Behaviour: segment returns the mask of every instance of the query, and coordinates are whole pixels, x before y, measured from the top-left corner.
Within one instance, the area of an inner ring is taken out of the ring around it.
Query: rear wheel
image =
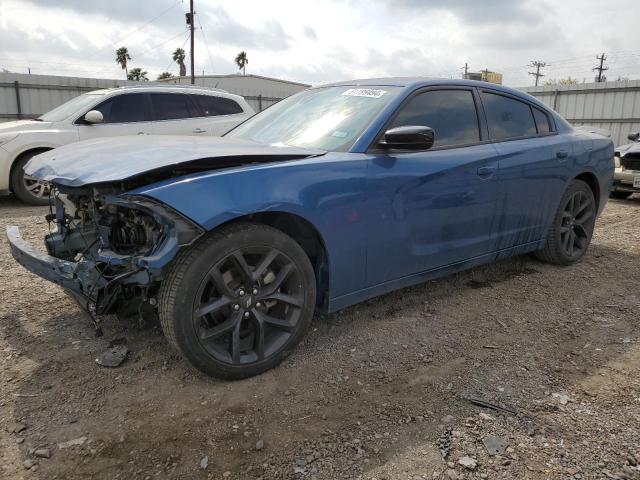
[[[24,169],[27,162],[34,156],[43,152],[37,150],[36,152],[28,153],[18,160],[12,170],[11,175],[11,186],[12,190],[17,197],[24,202],[34,205],[49,205],[49,187],[45,184],[38,181],[34,178],[25,174]]]
[[[240,379],[259,374],[279,364],[303,337],[311,322],[315,306],[316,289],[314,271],[307,256],[298,243],[278,230],[264,225],[237,224],[208,235],[176,258],[160,290],[159,314],[163,330],[168,340],[197,368],[205,373],[219,378]]]
[[[591,240],[595,224],[596,206],[593,194],[590,188],[584,181],[574,180],[570,185],[563,196],[549,232],[544,248],[535,254],[541,260],[562,265],[568,265],[579,261],[586,252]]]
[[[619,199],[623,200],[629,198],[632,194],[632,192],[620,191],[611,191],[610,193],[610,197],[615,199]]]

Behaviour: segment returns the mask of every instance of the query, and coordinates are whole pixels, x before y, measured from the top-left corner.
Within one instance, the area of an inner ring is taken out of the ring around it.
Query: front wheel
[[[592,190],[586,183],[580,180],[574,180],[564,193],[550,229],[544,248],[536,253],[537,258],[547,262],[563,265],[569,265],[578,261],[583,257],[587,250],[591,240],[595,224],[596,214],[596,204]]]
[[[226,379],[239,379],[257,375],[279,364],[303,337],[311,322],[315,306],[316,290],[314,272],[308,257],[298,243],[280,231],[268,226],[244,223],[225,227],[208,235],[177,257],[161,287],[159,298],[159,315],[163,330],[168,340],[194,366],[208,375]]]
[[[20,158],[12,169],[10,181],[12,190],[19,199],[26,203],[34,205],[49,205],[49,186],[24,173],[24,168],[27,162],[34,156],[43,152],[39,151],[27,154]]]

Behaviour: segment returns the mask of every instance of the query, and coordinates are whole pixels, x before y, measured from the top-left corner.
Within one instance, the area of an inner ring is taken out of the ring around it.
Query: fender
[[[210,231],[227,222],[253,213],[268,212],[282,212],[296,215],[308,221],[319,233],[327,249],[331,253],[330,270],[331,285],[329,299],[363,288],[365,282],[366,260],[366,218],[364,212],[367,161],[365,155],[344,155],[338,152],[316,158],[277,163],[249,165],[236,168],[192,174],[178,179],[174,178],[135,189],[127,193],[147,196],[164,203],[187,217],[206,230]]]

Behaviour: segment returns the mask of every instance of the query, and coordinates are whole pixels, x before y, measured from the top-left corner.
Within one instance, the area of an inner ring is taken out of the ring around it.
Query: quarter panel
[[[228,221],[256,212],[278,211],[295,214],[310,222],[319,232],[326,246],[330,265],[331,281],[329,298],[342,295],[364,288],[365,254],[366,249],[365,232],[365,218],[363,214],[365,177],[367,163],[363,155],[335,153],[318,158],[264,165],[255,165],[191,175],[140,188],[132,192],[152,197],[172,207],[193,220],[207,230],[211,230]]]

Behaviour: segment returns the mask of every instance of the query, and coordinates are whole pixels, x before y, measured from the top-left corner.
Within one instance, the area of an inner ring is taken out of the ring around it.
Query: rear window
[[[521,137],[532,136],[538,134],[530,106],[526,103],[501,95],[486,92],[482,92],[481,95],[487,119],[490,137],[497,140]]]
[[[199,116],[194,105],[190,103],[189,95],[184,94],[162,93],[150,93],[154,114],[154,120],[162,120],[185,119]]]
[[[544,134],[552,132],[552,130],[549,115],[542,110],[535,107],[532,107],[536,124],[537,130],[539,134]]]
[[[196,103],[204,116],[208,116],[229,115],[243,113],[243,110],[237,102],[229,98],[206,95],[193,95],[192,98]]]

